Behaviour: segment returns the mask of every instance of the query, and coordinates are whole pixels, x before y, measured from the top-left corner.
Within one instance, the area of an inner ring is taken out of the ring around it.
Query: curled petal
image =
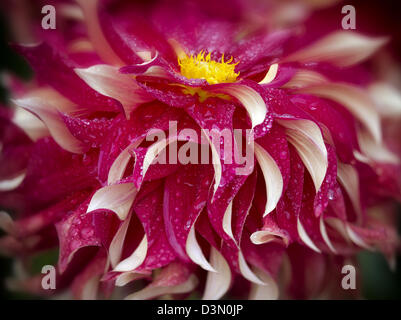
[[[85,148],[81,141],[80,141],[73,136],[67,128],[60,114],[55,105],[41,97],[33,95],[34,96],[26,96],[20,99],[14,100],[14,104],[31,112],[41,119],[47,127],[55,141],[63,148],[73,153],[84,153]]]
[[[4,180],[0,180],[0,191],[8,191],[16,189],[19,185],[20,186],[24,179],[26,175],[26,172],[23,172],[10,179]]]
[[[130,151],[134,150],[143,140],[144,139],[138,139],[138,140],[134,142],[124,149],[118,156],[115,160],[110,168],[108,176],[108,185],[118,182],[122,178],[127,166],[129,161],[131,157],[131,155]]]
[[[232,207],[233,201],[230,201],[230,202],[227,207],[223,217],[223,221],[222,227],[223,229],[229,237],[235,241],[234,236],[232,230]]]
[[[265,84],[267,84],[273,81],[275,78],[277,74],[278,68],[279,67],[278,64],[272,64],[269,68],[269,69],[266,74],[264,78],[259,82],[260,85]]]
[[[265,216],[275,209],[283,191],[283,178],[279,168],[274,160],[266,150],[255,142],[255,155],[262,170],[264,176],[266,187],[266,194],[267,198],[265,210],[263,216]]]
[[[14,228],[14,222],[8,213],[4,212],[5,211],[0,211],[0,230],[2,230],[9,234],[13,232]]]
[[[137,292],[127,296],[124,300],[142,300],[149,299],[168,294],[180,294],[190,292],[194,290],[198,284],[198,280],[195,275],[191,275],[184,283],[175,286],[171,286],[161,287],[149,286]]]
[[[375,38],[364,36],[355,32],[345,31],[337,31],[316,42],[304,49],[297,51],[284,59],[283,62],[293,62],[293,61],[306,63],[311,62],[328,62],[340,67],[347,67],[359,63],[368,58],[373,54],[387,42],[387,38]]]
[[[167,139],[163,139],[151,145],[147,150],[145,156],[143,160],[142,173],[142,179],[144,178],[149,168],[152,163],[158,156],[162,154],[169,144],[174,143],[178,140],[178,137],[174,136],[176,137],[170,137]]]
[[[260,268],[255,268],[255,272],[260,279],[262,279],[265,285],[252,284],[251,289],[249,296],[249,300],[274,300],[278,299],[279,295],[279,289],[277,284],[273,277],[266,272],[263,272]]]
[[[222,176],[222,166],[219,154],[216,147],[209,137],[205,132],[204,129],[201,129],[202,135],[205,137],[209,144],[211,149],[212,157],[212,162],[214,170],[214,183],[213,196],[212,201],[220,184],[220,183]]]
[[[118,264],[114,269],[114,271],[121,272],[125,272],[134,270],[138,267],[143,263],[145,259],[147,254],[148,244],[146,235],[145,235],[139,245],[135,250],[130,256],[119,263]]]
[[[399,91],[394,87],[384,82],[376,82],[371,85],[368,88],[370,95],[374,101],[377,106],[377,110],[383,117],[400,116],[401,114],[401,95]]]
[[[381,143],[379,143],[363,130],[358,130],[358,141],[362,154],[358,151],[354,151],[354,154],[357,159],[362,162],[368,163],[372,161],[375,162],[394,164],[399,164],[400,162],[399,158],[396,155],[386,148],[386,146]]]
[[[99,20],[97,9],[98,5],[98,0],[77,0],[77,2],[81,7],[83,11],[85,19],[84,20],[86,23],[88,30],[89,37],[97,52],[102,58],[105,61],[113,65],[124,65],[123,61],[118,57],[114,51],[110,46],[104,35],[100,25]]]
[[[327,149],[326,149],[320,129],[315,123],[309,120],[279,120],[279,123],[287,129],[286,131],[289,142],[295,147],[305,166],[308,170],[313,180],[315,186],[316,192],[319,190],[323,182],[327,171],[328,165]]]
[[[258,231],[254,232],[251,236],[251,239],[252,243],[257,244],[261,244],[273,242],[277,242],[282,243],[287,247],[289,243],[289,239],[284,234],[277,232],[265,230],[260,230],[262,231]]]
[[[348,223],[346,223],[345,226],[345,228],[350,240],[356,245],[363,248],[370,250],[374,249],[369,245],[369,244],[365,242],[363,238],[359,236],[357,232],[356,233],[352,226],[352,225]]]
[[[39,119],[30,112],[22,108],[17,108],[14,112],[12,121],[28,135],[32,140],[32,141],[36,141],[41,138],[49,135],[49,132],[45,124]]]
[[[209,271],[210,272],[217,272],[211,265],[207,260],[203,253],[201,248],[199,245],[198,241],[196,240],[195,229],[195,224],[193,224],[188,235],[188,237],[186,243],[186,252],[192,261],[200,266],[205,270]]]
[[[231,282],[231,271],[229,265],[225,259],[218,250],[211,246],[210,258],[211,264],[214,270],[218,272],[208,272],[206,283],[205,292],[204,290],[203,300],[216,300],[221,298],[228,290],[230,286]]]
[[[101,246],[101,240],[95,235],[95,231],[92,222],[92,216],[84,213],[85,204],[83,204],[71,214],[55,224],[60,244],[59,263],[60,272],[63,273],[71,261],[76,252],[85,247],[97,246]]]
[[[128,75],[120,73],[117,67],[106,65],[95,65],[85,69],[75,69],[75,71],[81,79],[83,79],[91,88],[104,95],[116,99],[123,105],[126,117],[129,119],[131,111],[140,104],[151,100],[137,84],[133,78]]]
[[[327,233],[327,231],[324,219],[322,214],[320,217],[319,226],[322,238],[331,251],[335,254],[337,253],[337,252],[330,239]]]
[[[243,277],[248,280],[257,285],[263,286],[266,285],[264,281],[259,278],[249,267],[241,251],[239,251],[238,256],[238,263],[240,271]]]
[[[109,251],[109,258],[112,267],[115,267],[118,263],[120,261],[123,249],[124,242],[131,219],[131,215],[129,215],[123,222],[120,226],[113,238],[110,244]]]
[[[355,211],[360,219],[362,216],[362,212],[360,200],[359,185],[359,179],[357,170],[351,165],[346,164],[342,163],[338,163],[338,171],[337,176],[339,181],[344,188],[348,194],[349,198],[350,198]]]
[[[195,289],[198,284],[198,280],[196,276],[192,274],[190,274],[190,270],[184,265],[176,262],[173,262],[166,267],[162,269],[160,273],[157,275],[152,283],[143,289],[128,296],[124,299],[133,300],[154,298],[161,295],[169,294],[173,294],[186,293],[191,291]]]
[[[380,142],[382,137],[381,134],[380,118],[369,95],[357,87],[341,83],[332,83],[325,85],[319,85],[307,88],[301,89],[302,92],[312,94],[335,101],[344,106],[362,123],[371,134],[377,142]]]
[[[319,249],[311,239],[307,233],[301,222],[299,217],[298,216],[297,223],[297,228],[299,236],[305,245],[307,245],[309,248],[318,253],[321,253],[320,249]]]
[[[317,72],[309,70],[302,70],[302,69],[297,71],[290,81],[283,85],[283,88],[301,88],[316,85],[321,84],[328,81],[324,76]]]
[[[226,84],[222,85],[216,85],[215,87],[211,87],[207,90],[214,92],[224,93],[232,96],[239,100],[244,107],[247,111],[251,119],[252,124],[252,128],[253,128],[260,124],[265,120],[267,112],[267,106],[258,92],[248,86],[239,84]]]
[[[107,186],[100,189],[94,194],[88,207],[87,212],[90,212],[99,209],[103,209],[110,210],[116,213],[120,220],[125,220],[127,216],[135,198],[137,191],[133,184],[134,183],[125,183],[123,184],[119,184]]]
[[[146,274],[139,273],[133,272],[124,272],[126,273],[121,273],[116,279],[116,283],[115,281],[116,286],[122,287],[133,281],[146,277]]]

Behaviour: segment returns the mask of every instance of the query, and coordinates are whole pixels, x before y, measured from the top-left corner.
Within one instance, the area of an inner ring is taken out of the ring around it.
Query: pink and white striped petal
[[[277,64],[272,64],[269,68],[269,69],[266,74],[264,78],[259,82],[260,85],[264,84],[268,84],[274,80],[277,74],[279,65]]]
[[[359,88],[358,87],[343,83],[330,83],[301,89],[300,92],[314,95],[332,100],[346,107],[365,127],[376,141],[380,142],[382,138],[380,119],[379,115],[372,100],[368,94],[368,93]]]
[[[277,300],[279,297],[279,289],[277,284],[273,277],[267,273],[256,267],[254,273],[266,284],[264,285],[260,285],[253,283],[251,289],[249,296],[249,300]]]
[[[267,106],[258,92],[248,86],[241,84],[220,84],[222,85],[211,86],[208,91],[220,93],[227,94],[236,98],[244,107],[247,111],[250,117],[252,124],[252,128],[253,128],[262,123],[265,119],[267,112]]]
[[[12,119],[12,122],[24,131],[29,137],[34,142],[43,137],[49,136],[50,135],[49,131],[44,123],[34,115],[30,112],[22,108],[17,107],[14,112]]]
[[[148,244],[147,237],[145,234],[142,240],[138,246],[130,256],[118,263],[118,264],[114,269],[113,271],[120,272],[125,272],[132,271],[139,267],[144,261],[146,257],[148,248]]]
[[[195,275],[190,275],[188,279],[184,283],[174,286],[149,286],[139,291],[129,295],[124,300],[143,300],[150,299],[169,294],[181,294],[193,291],[197,286],[199,281]]]
[[[390,84],[385,82],[376,82],[367,87],[371,97],[376,105],[376,109],[380,115],[384,117],[401,116],[401,95],[400,91]]]
[[[283,88],[287,88],[296,89],[307,87],[324,83],[328,81],[328,79],[321,74],[317,72],[309,70],[303,69],[299,69],[291,79],[290,81],[283,85]]]
[[[139,139],[132,143],[121,152],[115,160],[110,168],[108,176],[108,184],[110,185],[119,181],[123,176],[130,159],[131,159],[132,155],[131,156],[131,151],[138,147],[139,145],[143,140],[144,139]]]
[[[228,290],[230,286],[232,278],[231,273],[230,267],[225,259],[218,250],[211,246],[210,261],[213,268],[216,272],[208,272],[205,289],[202,300],[217,300],[224,296],[224,295]]]
[[[0,192],[3,191],[10,191],[15,189],[19,187],[23,181],[26,175],[26,171],[22,172],[16,176],[10,179],[4,180],[0,180]]]
[[[131,215],[130,214],[123,222],[120,226],[113,238],[110,244],[109,249],[109,256],[108,258],[113,268],[120,262],[121,257],[124,244],[124,242],[131,219]]]
[[[305,48],[295,52],[281,61],[282,62],[300,62],[304,63],[317,62],[327,62],[339,67],[348,67],[364,61],[381,48],[389,39],[382,37],[375,38],[366,36],[350,31],[338,31],[328,35],[324,38],[316,42]]]
[[[189,257],[192,261],[200,266],[205,270],[211,272],[217,272],[207,260],[203,253],[201,248],[196,238],[195,229],[195,223],[194,223],[191,228],[186,242],[186,252]]]
[[[63,102],[58,103],[57,101],[43,97],[34,93],[13,101],[14,104],[31,112],[40,119],[41,119],[48,129],[51,135],[58,144],[64,149],[73,153],[83,153],[85,150],[83,143],[74,137],[67,128],[59,112],[58,108],[62,106]]]
[[[116,99],[123,105],[126,117],[129,118],[131,111],[137,106],[153,99],[146,94],[136,83],[133,77],[119,72],[119,67],[102,64],[100,65],[95,65],[85,69],[75,69],[75,71],[79,77],[89,85],[94,90],[106,96]]]
[[[116,213],[120,220],[125,220],[127,216],[135,198],[137,191],[133,183],[125,183],[121,184],[118,184],[106,186],[96,191],[92,198],[88,207],[87,212],[90,212],[95,210],[102,209],[110,210]]]
[[[328,165],[327,151],[322,134],[318,126],[313,121],[307,120],[277,120],[281,125],[286,128],[287,139],[296,149],[305,166],[309,172],[313,180],[316,192],[318,192],[324,180],[327,171]]]
[[[401,163],[398,157],[388,149],[386,147],[383,143],[379,143],[371,137],[372,136],[363,130],[358,130],[357,134],[359,147],[360,147],[361,153],[356,150],[354,152],[355,157],[360,161],[366,163],[377,162],[382,163],[397,164]]]
[[[362,212],[360,200],[359,183],[359,178],[357,170],[351,165],[338,162],[338,168],[337,176],[338,180],[347,192],[355,211],[358,217],[361,223],[362,216]]]
[[[90,39],[98,54],[104,61],[112,65],[120,66],[124,65],[123,61],[116,54],[109,44],[104,35],[99,22],[99,18],[97,10],[98,6],[98,0],[76,0],[82,9],[84,16],[84,20],[86,23],[87,29]]]
[[[318,253],[321,253],[321,251],[312,240],[307,233],[301,222],[299,217],[298,216],[297,223],[297,230],[300,238],[304,244],[314,251]]]
[[[266,189],[266,197],[267,197],[265,210],[262,216],[265,216],[275,209],[283,191],[283,178],[280,170],[274,159],[270,155],[263,147],[256,143],[254,145],[255,155],[258,162],[261,168],[264,177]]]

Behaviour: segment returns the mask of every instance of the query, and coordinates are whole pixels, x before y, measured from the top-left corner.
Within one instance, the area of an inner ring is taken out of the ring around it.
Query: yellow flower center
[[[205,56],[205,52],[201,51],[197,56],[187,56],[185,53],[178,58],[178,62],[180,66],[182,75],[190,79],[204,79],[210,84],[226,83],[230,83],[235,82],[239,74],[235,72],[235,66],[239,63],[232,63],[233,59],[232,57],[228,60],[224,62],[224,54],[222,57],[220,62],[215,61],[211,59],[211,53]]]

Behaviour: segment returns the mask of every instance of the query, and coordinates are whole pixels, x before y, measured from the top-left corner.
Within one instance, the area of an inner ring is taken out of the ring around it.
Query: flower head
[[[383,134],[380,107],[373,97],[372,88],[378,89],[374,74],[362,62],[372,57],[386,42],[385,38],[370,37],[350,31],[335,31],[314,37],[301,34],[278,18],[278,3],[268,10],[263,20],[255,19],[261,13],[241,2],[213,12],[213,1],[177,1],[173,7],[170,2],[158,1],[149,5],[127,1],[85,1],[74,3],[57,3],[65,25],[52,36],[42,30],[31,36],[45,41],[36,46],[17,45],[16,49],[27,59],[35,73],[35,82],[27,86],[14,85],[13,111],[1,114],[3,137],[0,205],[19,214],[14,221],[5,211],[0,214],[0,226],[8,233],[0,241],[1,252],[26,258],[44,249],[58,248],[57,292],[66,289],[79,298],[108,296],[120,286],[133,290],[132,282],[141,287],[126,298],[141,299],[200,292],[207,299],[218,299],[240,287],[240,298],[314,297],[338,278],[326,277],[363,248],[381,250],[391,262],[398,240],[392,219],[392,200],[400,197],[399,156],[387,147],[393,137]],[[15,280],[15,286],[36,293],[44,293],[38,277]],[[208,158],[199,157],[198,150],[207,150]],[[280,277],[283,271],[291,269],[291,276]],[[307,276],[298,270],[317,270]],[[393,110],[401,110],[392,99]]]

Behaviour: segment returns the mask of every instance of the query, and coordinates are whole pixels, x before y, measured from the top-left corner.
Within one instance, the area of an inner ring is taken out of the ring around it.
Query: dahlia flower
[[[42,30],[37,19],[27,20],[22,43],[14,44],[15,50],[24,56],[34,71],[34,79],[28,85],[9,78],[13,108],[1,108],[0,207],[0,226],[6,233],[0,240],[0,252],[16,257],[19,267],[29,265],[30,257],[47,250],[58,248],[56,290],[46,290],[41,286],[43,274],[32,275],[19,271],[10,282],[15,289],[51,296],[66,291],[79,299],[106,298],[148,299],[172,295],[177,298],[189,296],[217,299],[226,296],[257,299],[328,297],[338,297],[346,294],[341,288],[341,266],[355,262],[354,255],[363,249],[380,250],[392,265],[398,242],[393,213],[393,201],[400,198],[400,176],[399,155],[396,151],[397,136],[382,133],[383,118],[400,114],[399,93],[387,83],[377,81],[375,73],[367,63],[389,40],[384,37],[374,37],[350,30],[321,30],[315,33],[302,33],[303,20],[312,8],[302,4],[302,17],[283,17],[284,5],[274,1],[267,2],[259,8],[256,3],[199,1],[158,1],[147,4],[124,1],[78,0],[74,2],[53,0],[57,13],[57,30]],[[198,150],[208,151],[206,162],[187,155]],[[170,161],[178,153],[181,161]],[[216,137],[222,131],[229,135]]]

